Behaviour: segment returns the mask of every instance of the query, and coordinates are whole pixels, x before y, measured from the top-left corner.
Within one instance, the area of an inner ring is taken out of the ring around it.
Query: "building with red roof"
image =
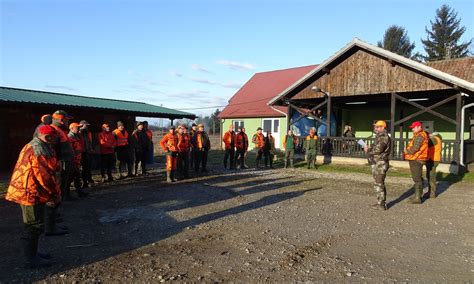
[[[221,122],[221,128],[223,132],[227,131],[230,125],[233,125],[236,130],[240,127],[245,127],[250,140],[258,127],[262,127],[265,132],[270,130],[275,138],[276,148],[281,148],[281,144],[286,133],[288,109],[287,107],[273,107],[266,104],[273,98],[285,90],[304,76],[317,67],[317,65],[306,66],[258,73],[254,74],[249,81],[245,83],[229,101],[229,103],[220,114]],[[252,144],[249,148],[253,148]]]

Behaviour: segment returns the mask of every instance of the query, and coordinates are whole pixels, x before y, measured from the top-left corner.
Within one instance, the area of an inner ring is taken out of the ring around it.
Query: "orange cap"
[[[71,130],[76,127],[78,128],[82,126],[78,123],[74,123],[76,122],[72,123],[69,125],[69,129]]]
[[[382,120],[377,121],[375,124],[374,122],[374,126],[377,126],[386,128],[387,126],[386,122]]]

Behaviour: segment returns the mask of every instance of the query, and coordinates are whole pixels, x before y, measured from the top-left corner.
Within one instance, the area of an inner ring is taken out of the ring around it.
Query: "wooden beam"
[[[327,122],[326,126],[327,134],[326,132],[326,137],[330,137],[331,135],[331,101],[331,97],[329,94],[327,97],[327,116],[326,120]]]
[[[327,103],[327,100],[324,101],[311,109],[309,111],[305,112],[300,108],[290,103],[288,103],[291,107],[305,114],[303,114],[303,115],[294,121],[289,124],[292,125],[304,118],[304,117],[309,116],[324,124],[327,123],[317,117],[312,115],[311,113],[315,110],[319,108]]]
[[[456,121],[444,115],[432,110],[433,109],[450,101],[456,99],[456,95],[445,99],[429,107],[425,107],[417,103],[410,101],[407,99],[398,95],[395,95],[396,98],[400,100],[418,108],[421,109],[421,110],[400,120],[394,123],[397,125],[409,120],[423,113],[427,112],[432,114],[456,125]]]
[[[392,93],[391,96],[391,113],[390,134],[391,141],[390,158],[393,158],[394,149],[395,129],[395,121],[396,101],[396,93]]]
[[[461,133],[461,124],[464,123],[461,119],[461,115],[463,102],[462,94],[460,93],[459,92],[456,96],[456,141],[454,145],[454,156],[455,162],[459,165],[461,157],[460,156],[460,144],[462,140],[461,138],[464,133]]]

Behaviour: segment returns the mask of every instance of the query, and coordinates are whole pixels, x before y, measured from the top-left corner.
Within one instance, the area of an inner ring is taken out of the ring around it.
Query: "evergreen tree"
[[[404,28],[400,26],[392,25],[386,30],[384,35],[383,40],[378,42],[378,46],[390,51],[408,58],[412,58],[412,52],[415,47],[415,43],[410,42],[407,32]]]
[[[426,26],[427,37],[425,40],[421,40],[424,46],[424,48],[427,54],[424,58],[428,61],[440,60],[444,59],[464,57],[469,55],[469,50],[472,40],[472,39],[459,45],[458,42],[464,33],[466,29],[464,26],[460,26],[461,19],[458,19],[456,11],[445,4],[438,9],[436,11],[436,17],[434,22],[430,20],[431,26],[431,31]]]

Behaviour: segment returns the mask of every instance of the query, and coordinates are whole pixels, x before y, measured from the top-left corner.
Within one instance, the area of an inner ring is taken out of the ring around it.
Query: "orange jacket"
[[[263,133],[259,135],[257,132],[253,137],[252,141],[255,145],[256,148],[261,148],[262,150],[265,144],[264,139],[265,138],[263,134]]]
[[[67,142],[69,140],[67,136],[67,133],[59,127],[54,124],[49,125],[54,128],[56,131],[59,138],[59,142],[62,143]]]
[[[162,139],[160,142],[160,145],[164,152],[168,152],[169,151],[174,152],[178,152],[178,147],[177,149],[178,142],[178,138],[176,134],[167,133]]]
[[[153,134],[151,130],[147,129],[146,132],[147,135],[150,140],[151,143],[153,143],[152,137],[153,139]]]
[[[182,153],[185,152],[189,151],[190,147],[190,138],[188,134],[178,134],[178,141],[177,146],[178,152]]]
[[[113,133],[115,136],[117,141],[116,146],[119,147],[126,146],[130,143],[128,141],[129,135],[128,133],[125,129],[123,133],[118,129],[115,129],[113,132]]]
[[[419,131],[418,133],[414,134],[413,138],[410,140],[408,145],[404,153],[404,159],[407,160],[413,160],[424,161],[428,160],[428,134],[424,131]],[[420,136],[423,140],[420,147],[416,152],[411,154],[407,153],[414,145],[415,140],[420,138]]]
[[[83,145],[82,140],[79,134],[75,134],[71,132],[68,134],[68,138],[73,148],[74,152],[74,157],[73,161],[76,166],[80,167],[81,163],[82,154],[83,150]]]
[[[244,133],[240,133],[240,132],[236,134],[236,146],[237,150],[241,151],[245,150],[245,152],[248,148],[248,138],[246,134]]]
[[[223,139],[222,139],[225,145],[225,149],[228,150],[235,148],[235,132],[231,131],[228,131],[224,134]]]
[[[58,199],[60,196],[60,190],[59,185],[56,180],[56,173],[59,169],[56,154],[52,148],[44,142],[39,142],[36,137],[29,144],[25,145],[20,154],[14,169],[6,197],[7,200],[23,205],[34,205],[44,203]],[[45,155],[44,149],[50,153]]]
[[[433,161],[435,162],[439,162],[442,160],[441,159],[442,139],[438,136],[433,136],[430,138],[433,142],[433,145],[429,145],[428,150],[428,158]]]
[[[100,148],[100,154],[112,154],[114,153],[114,149],[116,145],[116,140],[114,134],[111,132],[102,131],[98,136],[99,140]]]

